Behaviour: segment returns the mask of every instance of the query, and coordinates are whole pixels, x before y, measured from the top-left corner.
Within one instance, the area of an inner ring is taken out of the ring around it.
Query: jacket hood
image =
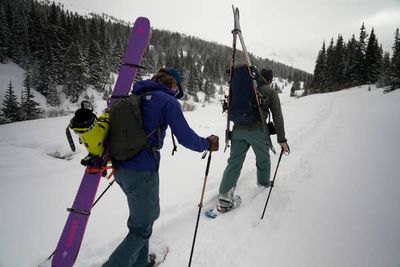
[[[151,80],[146,80],[142,81],[139,81],[134,84],[132,89],[132,93],[135,94],[140,94],[148,92],[157,91],[161,91],[170,95],[174,97],[176,93],[177,92],[175,92],[166,86],[158,82]]]

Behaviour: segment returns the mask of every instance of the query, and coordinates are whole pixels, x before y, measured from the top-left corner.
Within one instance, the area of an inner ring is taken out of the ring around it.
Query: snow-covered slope
[[[281,96],[287,135],[292,152],[290,156],[284,156],[264,219],[259,220],[268,193],[256,187],[256,174],[254,154],[249,150],[237,189],[242,198],[242,207],[215,220],[201,216],[192,266],[216,267],[257,266],[292,267],[328,266],[354,267],[397,266],[400,262],[400,193],[398,154],[400,147],[400,90],[384,95],[381,89],[361,87],[322,95],[314,95],[297,99],[289,98],[289,87]],[[77,153],[70,154],[64,131],[70,116],[23,122],[0,126],[0,205],[2,212],[0,223],[0,267],[36,266],[54,250],[67,216],[65,209],[71,205],[84,169],[78,162],[86,153],[80,145]],[[165,245],[169,247],[169,253],[163,267],[187,266],[189,258],[206,163],[199,155],[180,146],[175,156],[171,156],[172,144],[168,135],[162,153],[162,160],[160,172],[161,216],[155,223],[151,244],[152,249]],[[76,266],[100,266],[126,234],[127,206],[122,191],[115,184],[93,210]],[[223,146],[225,119],[218,104],[211,104],[185,114],[191,126],[201,135],[206,136],[212,133],[219,135]],[[213,154],[205,197],[205,209],[215,203],[219,184],[229,153],[218,152]],[[276,166],[277,156],[272,156],[272,167]],[[102,181],[99,192],[109,184]],[[55,154],[71,160],[55,158]]]

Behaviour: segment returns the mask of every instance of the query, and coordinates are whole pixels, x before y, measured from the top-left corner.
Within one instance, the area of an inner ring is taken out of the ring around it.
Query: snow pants
[[[228,164],[224,172],[219,189],[219,194],[223,195],[233,191],[236,187],[247,152],[251,145],[256,157],[257,179],[257,184],[264,186],[268,186],[270,182],[270,164],[269,145],[263,129],[246,130],[242,129],[233,129],[232,134],[230,156],[228,160]]]
[[[129,209],[129,216],[127,224],[129,231],[128,235],[124,239],[111,255],[107,262],[102,267],[144,267],[148,265],[149,239],[152,233],[152,228],[154,221],[158,218],[160,213],[159,200],[159,177],[158,172],[128,170],[130,169],[117,168],[115,174],[115,179],[125,194],[127,198]]]

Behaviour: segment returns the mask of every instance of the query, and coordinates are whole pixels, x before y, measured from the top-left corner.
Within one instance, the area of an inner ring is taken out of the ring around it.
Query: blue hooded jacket
[[[150,80],[136,82],[132,90],[132,94],[143,94],[141,104],[144,130],[148,133],[159,127],[160,135],[156,132],[149,137],[148,142],[149,145],[161,149],[166,133],[167,125],[171,128],[179,143],[189,149],[200,152],[209,149],[209,144],[207,139],[200,137],[191,129],[183,115],[180,103],[174,98],[175,92],[166,86],[158,82]],[[160,153],[157,151],[156,157],[151,148],[147,148],[131,159],[123,161],[118,161],[114,160],[113,163],[116,168],[120,167],[130,169],[144,171],[157,171],[159,167]]]

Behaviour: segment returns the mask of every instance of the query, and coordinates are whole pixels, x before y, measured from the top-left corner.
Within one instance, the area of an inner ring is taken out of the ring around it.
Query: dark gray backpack
[[[141,151],[149,146],[147,143],[148,138],[155,132],[156,132],[158,128],[147,134],[146,133],[143,127],[141,107],[141,99],[142,95],[131,94],[130,96],[121,98],[115,101],[110,110],[110,130],[109,134],[111,158],[117,160],[126,160],[134,157]]]

